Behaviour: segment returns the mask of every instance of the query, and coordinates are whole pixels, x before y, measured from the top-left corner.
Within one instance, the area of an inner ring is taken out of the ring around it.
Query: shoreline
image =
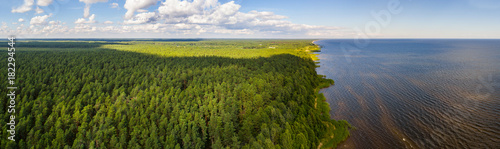
[[[349,131],[352,127],[347,121],[343,120],[338,120],[332,119],[329,113],[331,110],[328,102],[326,102],[326,99],[322,93],[319,93],[320,90],[334,85],[334,80],[326,78],[326,76],[320,74],[315,70],[317,76],[321,79],[323,79],[321,83],[314,89],[316,94],[314,109],[318,109],[317,107],[327,106],[327,109],[319,109],[322,115],[326,116],[329,119],[323,122],[327,128],[326,135],[320,139],[318,145],[317,149],[326,148],[335,148],[350,137],[350,133]],[[315,43],[315,42],[320,40],[315,40],[311,42],[317,47],[317,50],[310,50],[308,54],[311,54],[311,58],[315,63],[317,69],[319,62],[320,59],[316,57],[316,52],[321,52],[321,46]],[[339,136],[340,138],[340,140],[337,139]],[[320,101],[317,100],[320,99]],[[333,126],[333,128],[330,127]],[[340,128],[340,130],[337,129]]]
[[[317,45],[315,42],[320,40],[313,40],[312,43],[316,45]]]

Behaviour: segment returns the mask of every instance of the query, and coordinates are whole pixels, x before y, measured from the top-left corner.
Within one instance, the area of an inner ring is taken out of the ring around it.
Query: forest
[[[318,93],[319,89],[333,85],[334,81],[317,74],[314,52],[320,49],[309,40],[234,40],[166,41],[86,41],[70,40],[46,41],[40,40],[16,41],[16,114],[16,141],[8,140],[7,125],[10,115],[7,110],[9,100],[7,96],[0,96],[1,137],[0,148],[40,149],[45,148],[149,148],[199,149],[240,148],[292,149],[299,148],[334,148],[349,136],[350,125],[345,120],[332,120],[329,114],[330,106],[323,95]],[[7,94],[7,64],[0,70],[0,80],[4,80],[0,87],[3,94]],[[0,56],[0,61],[7,63],[8,55],[4,51],[4,56]],[[8,47],[5,41],[0,43]]]

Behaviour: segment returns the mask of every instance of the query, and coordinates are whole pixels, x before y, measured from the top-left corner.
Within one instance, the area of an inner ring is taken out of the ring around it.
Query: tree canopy
[[[171,42],[139,41],[119,42],[59,41],[55,42],[37,41],[23,41],[16,44],[17,87],[16,112],[16,143],[5,139],[0,140],[2,148],[303,148],[334,147],[348,136],[349,123],[330,119],[329,108],[322,94],[318,94],[319,88],[333,84],[333,80],[326,79],[316,73],[315,56],[309,52],[320,49],[309,40],[204,40],[187,42],[177,41]],[[0,114],[2,130],[6,130],[6,125],[10,115],[6,109],[8,101],[7,96],[1,96]],[[0,132],[1,138],[8,138],[6,131]],[[0,87],[4,93],[7,84],[3,82]],[[0,69],[0,74],[7,74],[7,69]],[[7,75],[0,75],[0,80],[7,80]],[[7,56],[1,56],[0,61],[7,61]]]

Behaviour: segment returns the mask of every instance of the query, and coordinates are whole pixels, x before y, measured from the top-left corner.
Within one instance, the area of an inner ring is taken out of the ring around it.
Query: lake
[[[330,113],[333,119],[345,119],[356,128],[351,131],[351,137],[341,144],[338,148],[500,148],[500,40],[474,39],[373,39],[365,40],[362,45],[353,39],[315,40],[318,45],[322,46],[321,52],[318,52],[319,62],[318,74],[326,75],[326,77],[335,80],[335,85],[321,90],[331,107]]]

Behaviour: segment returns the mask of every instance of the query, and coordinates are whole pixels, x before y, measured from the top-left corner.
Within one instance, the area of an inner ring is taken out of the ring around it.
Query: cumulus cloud
[[[13,8],[11,12],[14,13],[22,13],[32,10],[32,6],[34,5],[34,0],[24,0],[24,1],[23,5],[20,6],[16,8]]]
[[[119,4],[117,3],[112,3],[110,4],[111,8],[118,8]]]
[[[158,0],[126,0],[125,5],[124,3],[124,8],[128,10],[127,11],[125,15],[125,18],[128,19],[132,18],[134,14],[137,10],[144,9],[156,4]]]
[[[201,14],[204,10],[217,5],[217,0],[195,0],[191,2],[190,2],[186,0],[166,0],[158,9],[159,13],[163,15],[165,15],[169,17],[184,17],[193,15],[197,14]]]
[[[26,21],[22,18],[19,18],[18,21],[19,22],[23,22]]]
[[[287,16],[277,15],[272,12],[260,11],[240,12],[241,5],[237,4],[232,1],[222,4],[221,4],[216,0],[200,1],[196,0],[192,1],[170,0],[166,0],[158,9],[159,14],[157,20],[162,20],[167,23],[197,24],[207,26],[215,26],[216,29],[212,28],[212,31],[216,33],[237,33],[242,34],[260,32],[273,34],[288,33],[317,34],[324,30],[326,33],[331,32],[335,32],[340,28],[335,28],[323,26],[315,26],[300,24],[295,24],[289,21],[284,20]]]
[[[40,14],[44,12],[44,10],[39,8],[38,6],[35,10],[36,12],[36,14]]]
[[[336,27],[299,24],[293,23],[287,20],[287,16],[279,15],[266,11],[257,11],[241,12],[241,5],[237,4],[233,1],[221,3],[216,0],[166,0],[161,2],[156,11],[148,12],[148,8],[156,4],[159,0],[127,0],[124,6],[127,11],[123,22],[119,22],[106,21],[97,25],[94,14],[74,20],[75,27],[66,27],[64,22],[56,21],[48,21],[50,15],[38,16],[31,19],[30,26],[27,28],[19,24],[20,29],[16,30],[19,34],[40,35],[45,34],[68,35],[68,37],[75,35],[79,36],[86,35],[102,35],[107,34],[112,36],[121,35],[143,35],[142,37],[207,37],[281,37],[285,38],[290,37],[342,37],[342,35],[351,35],[352,31]],[[107,0],[79,0],[90,7],[90,4],[106,1]],[[120,7],[114,4],[110,4],[111,7]],[[25,21],[20,18],[18,22]]]
[[[93,32],[97,31],[97,27],[85,24],[80,24],[76,25],[72,30],[71,28],[71,32],[76,33],[92,32]]]
[[[77,24],[81,24],[86,22],[85,18],[81,18],[77,19],[74,23]]]
[[[131,19],[127,20],[124,21],[125,24],[139,24],[148,23],[152,23],[156,22],[157,16],[155,12],[144,12],[146,13],[142,13],[138,14]]]
[[[107,2],[107,0],[79,0],[79,1],[84,3],[86,4],[84,10],[84,18],[87,18],[89,16],[90,12],[90,10],[91,4],[101,2]]]
[[[80,18],[78,19],[73,23],[78,24],[89,24],[97,22],[93,19],[95,19],[95,14],[92,14],[88,19],[87,21],[85,18]]]
[[[52,15],[50,14],[51,15],[36,16],[31,19],[30,24],[33,25],[42,25],[47,23],[47,19]]]
[[[50,5],[53,1],[54,0],[38,0],[37,3],[38,6],[46,6]]]
[[[235,15],[238,11],[241,6],[237,4],[234,4],[234,1],[232,1],[219,6],[218,6],[214,9],[213,9],[211,13],[207,14],[208,13],[199,14],[195,14],[191,16],[188,17],[188,22],[190,23],[209,24],[218,24],[220,23],[230,21],[227,18]]]
[[[154,24],[163,23],[167,25],[173,24],[173,26],[165,30],[169,32],[176,32],[176,30],[181,30],[185,33],[191,33],[196,32],[196,34],[203,33],[234,34],[251,34],[255,33],[270,34],[293,34],[318,35],[323,34],[327,35],[339,32],[340,28],[324,26],[319,26],[300,24],[295,24],[286,20],[288,17],[274,14],[273,12],[263,11],[240,12],[241,5],[237,4],[232,1],[222,4],[215,0],[195,0],[191,1],[185,0],[166,0],[159,6],[158,11],[152,12],[146,12],[133,15],[134,12],[138,12],[141,8],[150,6],[144,5],[132,8],[126,7],[129,11],[126,13],[127,18],[124,22],[125,25],[150,24]],[[131,15],[129,10],[133,10]]]

